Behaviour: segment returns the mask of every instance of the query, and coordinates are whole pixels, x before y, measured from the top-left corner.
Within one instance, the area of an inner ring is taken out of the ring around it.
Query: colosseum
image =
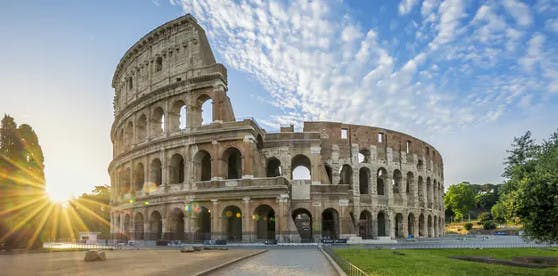
[[[114,74],[112,85],[115,90],[114,105],[114,120],[111,131],[113,146],[113,159],[109,166],[112,187],[111,235],[116,239],[198,242],[208,240],[226,240],[230,242],[310,242],[322,239],[346,239],[350,242],[369,242],[407,238],[411,235],[417,238],[437,237],[443,234],[444,217],[443,196],[443,163],[441,154],[432,146],[407,134],[383,128],[322,121],[304,122],[302,132],[296,132],[293,126],[280,126],[280,132],[267,132],[253,119],[237,120],[228,96],[227,69],[216,62],[204,30],[190,14],[166,23],[150,32],[133,45],[122,57]]]

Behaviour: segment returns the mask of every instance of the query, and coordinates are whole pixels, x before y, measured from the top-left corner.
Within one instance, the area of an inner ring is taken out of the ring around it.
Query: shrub
[[[491,220],[489,221],[484,222],[483,227],[484,230],[491,230],[496,229],[496,224],[492,221]]]
[[[481,212],[483,213],[479,214],[478,219],[481,224],[483,224],[488,221],[490,221],[492,220],[492,216],[490,212]]]
[[[465,222],[464,227],[467,231],[469,231],[473,228],[473,224],[471,223],[466,223]]]

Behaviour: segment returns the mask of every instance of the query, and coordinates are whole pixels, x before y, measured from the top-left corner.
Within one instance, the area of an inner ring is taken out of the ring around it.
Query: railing
[[[344,259],[335,253],[330,246],[325,246],[321,248],[339,265],[348,276],[368,276],[368,274],[361,269]]]

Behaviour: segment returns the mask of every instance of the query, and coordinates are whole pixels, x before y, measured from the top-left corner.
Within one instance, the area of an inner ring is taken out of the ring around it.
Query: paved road
[[[276,249],[271,249],[267,252],[225,267],[211,274],[212,275],[272,275],[276,276],[291,275],[338,275],[324,255],[316,248],[278,248]]]

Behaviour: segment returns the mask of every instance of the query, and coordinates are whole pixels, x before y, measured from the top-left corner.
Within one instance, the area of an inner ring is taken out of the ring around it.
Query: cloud
[[[417,0],[402,0],[399,5],[398,10],[399,10],[399,14],[402,15],[409,13],[418,2]]]
[[[435,49],[439,46],[446,43],[451,42],[459,33],[459,29],[460,21],[465,15],[464,5],[463,1],[459,0],[446,0],[440,4],[439,9],[439,23],[437,27],[438,34],[434,40],[431,44],[431,48]]]
[[[529,7],[525,4],[519,1],[515,0],[504,0],[503,3],[504,7],[520,26],[526,27],[531,25],[533,21],[532,15]]]

